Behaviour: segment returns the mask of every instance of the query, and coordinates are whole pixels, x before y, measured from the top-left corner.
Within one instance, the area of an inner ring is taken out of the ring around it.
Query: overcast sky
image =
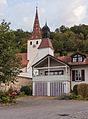
[[[0,20],[1,22],[3,18],[4,19],[8,22],[11,22],[11,28],[13,29],[17,29],[19,28],[27,31],[31,31],[32,30],[33,22],[35,14],[35,10],[37,4],[38,7],[39,16],[40,24],[41,28],[47,20],[48,24],[51,29],[51,30],[55,30],[55,29],[63,24],[63,25],[67,26],[71,26],[77,24],[88,24],[88,0],[0,0]]]

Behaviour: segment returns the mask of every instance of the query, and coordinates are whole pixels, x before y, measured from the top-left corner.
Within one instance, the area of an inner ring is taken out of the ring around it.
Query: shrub
[[[15,104],[16,100],[17,92],[15,89],[14,91],[12,87],[11,86],[7,92],[7,96],[8,95],[10,99],[10,103],[13,103],[14,102]]]
[[[77,91],[78,85],[77,83],[73,88],[73,93],[76,95],[78,95],[78,89]]]
[[[0,91],[0,92],[0,100],[2,97],[3,96],[7,95],[4,93],[6,92]]]
[[[9,103],[10,99],[8,95],[7,96],[6,92],[0,91],[0,102],[3,103]]]
[[[70,100],[78,98],[77,97],[75,94],[71,93],[69,94],[65,94],[59,97],[59,99],[64,100]]]
[[[9,96],[5,95],[6,96],[2,96],[1,101],[3,103],[9,103],[10,101],[10,100]]]
[[[32,90],[31,86],[22,86],[20,90],[20,92],[23,92],[27,95],[32,95]]]
[[[77,90],[78,90],[78,94],[82,96],[84,98],[88,97],[88,84],[84,83],[80,83],[82,84],[79,84]]]
[[[20,97],[24,97],[25,96],[25,92],[23,91],[24,92],[19,92],[18,96]]]

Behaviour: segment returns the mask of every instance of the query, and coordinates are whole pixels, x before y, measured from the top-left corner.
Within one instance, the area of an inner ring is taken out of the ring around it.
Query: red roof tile
[[[70,56],[58,56],[57,58],[64,62],[68,63],[68,64],[73,66],[76,65],[88,65],[88,57],[85,57],[84,61],[82,63],[81,61],[77,62],[72,62],[71,58],[73,55],[73,54]],[[83,55],[83,53],[79,53],[82,55]],[[85,54],[86,56],[88,55],[86,54]],[[73,53],[76,54],[78,53]]]
[[[42,38],[40,26],[38,16],[38,11],[36,6],[36,12],[35,19],[34,23],[33,30],[31,38],[33,40],[37,39],[41,39]]]
[[[47,38],[43,38],[40,45],[39,45],[38,49],[45,48],[49,48],[49,47],[53,49],[52,42],[51,44],[51,39]]]
[[[22,68],[27,66],[28,62],[27,57],[27,53],[17,53],[17,56],[20,58],[21,62],[20,60],[21,66]]]

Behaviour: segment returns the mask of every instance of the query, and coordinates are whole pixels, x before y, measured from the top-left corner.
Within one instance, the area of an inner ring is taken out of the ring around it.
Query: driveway
[[[23,97],[25,98],[20,98],[17,100],[17,104],[8,106],[0,106],[0,119],[88,119],[88,101],[78,101],[70,100],[72,101],[64,100],[59,100],[54,98],[40,97]]]

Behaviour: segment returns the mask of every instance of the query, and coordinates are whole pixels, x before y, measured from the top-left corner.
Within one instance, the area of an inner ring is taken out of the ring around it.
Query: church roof
[[[47,25],[47,21],[46,23],[42,29],[42,37],[45,38],[50,38],[50,29]]]
[[[31,37],[32,40],[39,39],[41,39],[42,38],[40,26],[39,21],[38,14],[38,10],[36,6],[36,13],[34,22],[33,31]]]
[[[51,44],[51,39],[47,38],[43,38],[38,48],[38,49],[45,48],[52,48],[53,50],[52,42]]]
[[[28,62],[27,57],[27,53],[18,53],[16,54],[17,56],[20,60],[21,68],[27,67]]]

